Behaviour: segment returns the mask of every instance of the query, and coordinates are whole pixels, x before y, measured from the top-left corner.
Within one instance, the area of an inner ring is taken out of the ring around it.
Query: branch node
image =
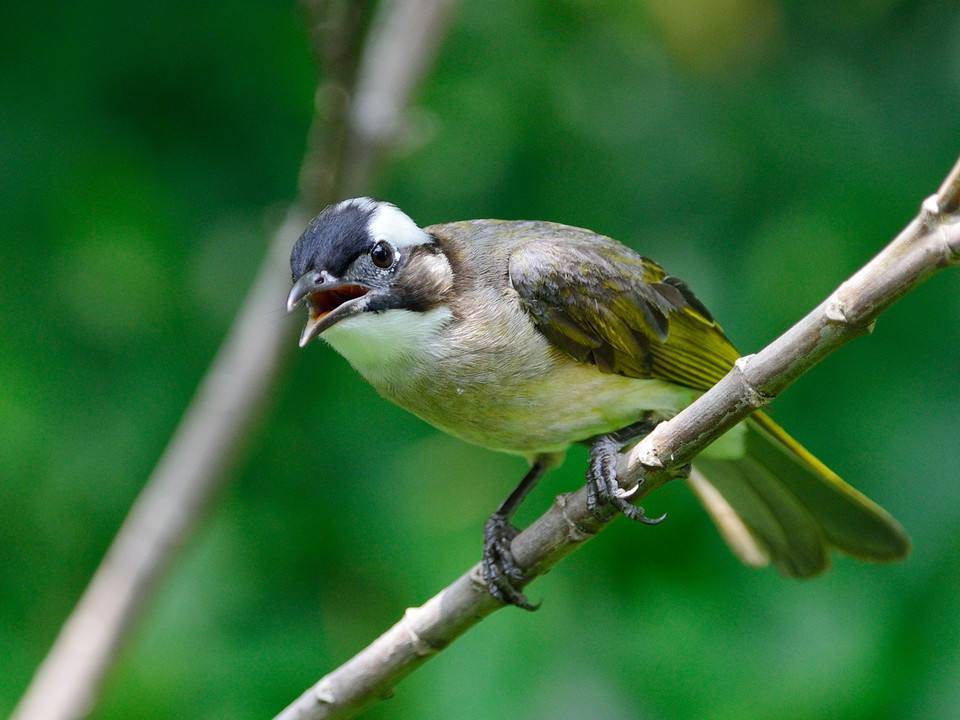
[[[469,578],[473,587],[474,591],[480,594],[488,594],[487,586],[485,580],[483,579],[481,566],[478,562],[469,572]]]
[[[937,194],[933,194],[925,199],[921,205],[921,220],[924,225],[931,229],[941,221],[941,211],[940,200]]]
[[[946,229],[947,222],[945,208],[938,193],[930,196],[923,201],[920,215],[923,226],[931,233],[935,233],[941,245],[945,264],[950,265],[960,262],[960,244],[952,243]]]
[[[748,405],[755,408],[759,408],[768,404],[773,398],[769,395],[763,392],[750,381],[747,374],[749,366],[755,355],[751,354],[738,358],[734,365],[742,387],[744,391],[742,396]]]
[[[648,468],[654,471],[662,470],[666,467],[663,461],[652,444],[648,447],[644,447],[644,443],[637,446],[637,462],[644,468]]]
[[[318,703],[332,705],[336,703],[336,698],[328,678],[325,678],[316,684],[313,690],[313,694]]]
[[[423,639],[413,628],[413,621],[417,613],[422,611],[421,608],[410,607],[406,609],[402,618],[400,624],[410,638],[411,644],[414,651],[418,656],[427,656],[437,652],[438,648],[429,642]]]
[[[835,324],[847,325],[851,324],[846,312],[846,303],[840,298],[839,293],[842,286],[831,295],[826,304],[825,311],[825,315],[828,321]]]
[[[556,496],[555,503],[567,525],[567,537],[570,541],[575,543],[584,541],[595,535],[596,533],[585,528],[574,521],[569,516],[567,512],[569,494],[561,494]]]

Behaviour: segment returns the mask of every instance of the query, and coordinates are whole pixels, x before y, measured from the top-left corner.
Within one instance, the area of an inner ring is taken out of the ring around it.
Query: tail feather
[[[745,454],[737,459],[717,459],[702,456],[695,461],[691,485],[736,553],[749,564],[758,565],[766,557],[786,575],[809,578],[829,567],[829,546],[862,559],[877,561],[894,561],[909,553],[910,542],[903,528],[882,508],[843,481],[792,438],[766,415],[758,412],[746,421]]]

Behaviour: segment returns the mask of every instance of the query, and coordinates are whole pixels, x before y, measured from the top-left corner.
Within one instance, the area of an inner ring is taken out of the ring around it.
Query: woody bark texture
[[[850,339],[870,331],[879,313],[939,270],[960,263],[960,159],[936,193],[923,202],[918,216],[883,250],[800,321],[758,353],[741,358],[725,377],[674,418],[661,424],[619,461],[619,483],[626,491],[638,487],[633,499],[640,500],[672,478],[675,470],[756,409],[769,402],[798,377]],[[420,607],[407,609],[402,619],[354,657],[319,680],[277,716],[277,720],[324,720],[349,718],[376,701],[391,696],[394,685],[502,605],[486,592],[479,563]],[[512,551],[528,583],[599,532],[608,522],[599,522],[586,507],[586,489],[559,496],[551,508],[512,541]]]

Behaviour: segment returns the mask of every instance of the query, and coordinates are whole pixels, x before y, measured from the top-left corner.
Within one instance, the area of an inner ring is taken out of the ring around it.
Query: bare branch
[[[291,321],[276,315],[288,290],[287,258],[291,247],[315,209],[333,199],[335,188],[343,184],[359,191],[369,185],[377,161],[391,140],[394,127],[414,88],[432,63],[452,8],[452,0],[420,0],[408,3],[389,2],[366,46],[354,103],[348,103],[350,80],[361,43],[361,2],[344,1],[307,4],[312,38],[320,43],[319,55],[329,64],[328,85],[323,86],[300,174],[300,196],[275,234],[242,307],[174,435],[95,574],[14,713],[15,720],[67,720],[88,715],[123,642],[169,564],[214,495],[219,491],[262,412],[286,354],[294,346]],[[363,107],[375,107],[376,123],[369,120]],[[341,130],[360,120],[366,123],[362,129]],[[342,149],[344,134],[351,139],[345,153]],[[411,28],[419,19],[424,27]]]
[[[131,626],[141,612],[154,587],[212,495],[218,490],[223,474],[258,413],[281,360],[281,346],[291,341],[290,327],[284,322],[263,322],[276,307],[278,294],[283,292],[286,275],[277,271],[284,261],[277,251],[297,238],[303,216],[292,210],[281,228],[233,326],[165,452],[131,510],[84,594],[71,614],[15,712],[17,720],[53,720],[82,717],[92,709],[101,684]]]
[[[953,168],[944,181],[934,197],[938,208],[941,213],[953,213],[960,209],[960,162]]]
[[[739,359],[734,369],[705,394],[668,422],[661,424],[629,453],[623,477],[625,481],[635,481],[687,463],[710,443],[758,407],[769,402],[800,375],[852,338],[871,331],[876,317],[891,304],[939,270],[960,260],[960,222],[956,216],[944,213],[941,208],[956,207],[960,189],[960,165],[958,161],[938,193],[923,202],[920,214],[877,256],[839,287],[820,305],[760,352]]]
[[[361,193],[385,150],[394,139],[404,119],[402,111],[413,91],[431,63],[442,40],[456,4],[456,0],[384,0],[383,5],[374,20],[369,47],[360,64],[357,89],[349,116],[346,152],[351,161],[345,165],[338,195],[348,197]]]
[[[870,330],[879,313],[940,269],[960,262],[960,160],[936,195],[924,202],[920,214],[885,249],[801,321],[757,354],[742,358],[724,378],[681,413],[660,425],[627,455],[621,457],[619,483],[628,491],[643,480],[636,494],[638,501],[671,479],[671,470],[680,466],[756,408],[768,402],[804,372],[852,338]],[[394,685],[478,622],[503,605],[486,593],[479,564],[421,606],[407,610],[401,620],[358,654],[320,680],[277,716],[277,720],[332,720],[352,717],[363,708],[390,695]],[[606,523],[598,521],[587,509],[585,489],[559,496],[551,508],[512,541],[512,551],[530,582],[603,529]]]

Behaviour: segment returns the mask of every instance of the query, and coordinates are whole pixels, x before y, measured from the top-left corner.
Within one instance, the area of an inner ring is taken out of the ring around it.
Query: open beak
[[[293,310],[302,302],[306,301],[308,309],[308,319],[300,338],[299,345],[303,347],[314,338],[336,323],[364,309],[365,304],[362,300],[372,288],[361,283],[340,281],[325,271],[319,272],[310,271],[299,278],[295,283],[288,296],[287,303],[288,312]]]

